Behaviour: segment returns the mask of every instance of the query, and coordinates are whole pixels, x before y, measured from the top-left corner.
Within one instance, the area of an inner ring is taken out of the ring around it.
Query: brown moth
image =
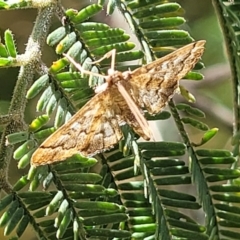
[[[96,90],[97,94],[88,102],[67,122],[42,143],[32,156],[31,164],[35,166],[47,164],[65,160],[75,154],[79,153],[84,156],[91,156],[111,148],[122,139],[123,135],[121,131],[120,126],[126,123],[132,127],[135,132],[148,141],[152,136],[151,131],[145,118],[143,113],[142,108],[146,109],[152,115],[159,113],[173,96],[179,86],[179,82],[195,65],[199,60],[203,54],[205,41],[201,40],[187,45],[151,63],[141,67],[133,71],[120,72],[115,70],[113,65],[105,77],[106,83],[100,86]],[[72,62],[74,60],[68,59]]]

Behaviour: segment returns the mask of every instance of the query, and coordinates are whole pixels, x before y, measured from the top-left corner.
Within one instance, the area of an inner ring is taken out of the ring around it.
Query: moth
[[[81,108],[68,122],[63,125],[42,143],[32,156],[31,160],[31,164],[35,166],[54,163],[65,160],[75,154],[79,153],[84,156],[92,156],[100,152],[106,151],[111,148],[123,138],[120,126],[127,123],[135,132],[146,140],[152,139],[152,135],[142,109],[145,109],[152,115],[159,113],[167,104],[178,88],[179,82],[195,65],[201,57],[204,51],[205,40],[195,42],[191,43],[169,54],[148,64],[131,71],[121,72],[114,70],[114,59],[105,79],[105,83],[96,89],[96,95]],[[74,60],[68,59],[71,63]]]

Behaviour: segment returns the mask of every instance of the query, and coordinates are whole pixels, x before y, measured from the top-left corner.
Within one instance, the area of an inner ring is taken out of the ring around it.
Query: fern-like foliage
[[[116,69],[123,71],[141,66],[135,62],[147,63],[193,41],[188,32],[180,29],[185,22],[182,8],[178,3],[158,0],[128,1],[111,0],[92,3],[78,11],[74,9],[63,10],[59,1],[23,1],[14,3],[0,0],[0,10],[31,7],[38,8],[39,12],[31,35],[28,41],[25,54],[17,54],[12,32],[7,30],[4,37],[4,44],[0,43],[0,66],[5,67],[21,66],[8,114],[0,118],[1,122],[4,126],[1,138],[0,153],[0,178],[1,188],[5,193],[0,202],[1,217],[0,226],[4,228],[4,234],[20,239],[30,224],[40,239],[160,239],[240,239],[239,233],[234,229],[239,227],[239,207],[232,204],[239,201],[239,188],[233,180],[239,178],[239,171],[234,168],[238,157],[239,115],[236,107],[236,131],[234,154],[226,150],[198,148],[211,139],[217,132],[216,128],[211,129],[199,119],[204,118],[205,114],[201,110],[186,104],[175,105],[172,100],[169,104],[171,113],[164,111],[156,116],[147,116],[148,120],[163,120],[173,116],[183,141],[179,142],[138,142],[137,137],[128,126],[123,126],[124,138],[115,149],[98,155],[94,158],[88,158],[78,155],[61,163],[34,168],[30,166],[29,172],[21,178],[12,186],[8,181],[8,167],[12,157],[18,161],[18,167],[23,169],[29,167],[31,156],[40,144],[67,120],[93,96],[94,92],[92,87],[103,83],[103,78],[81,74],[62,54],[67,53],[86,70],[96,73],[106,74],[110,63],[110,59],[105,59],[99,63],[92,63],[111,50],[116,48]],[[213,0],[223,25],[230,52],[235,84],[235,100],[238,96],[239,63],[238,50],[239,41],[237,35],[239,18],[238,3],[227,4],[227,1]],[[104,5],[109,15],[118,8],[140,43],[141,50],[136,50],[134,43],[128,41],[130,36],[119,28],[112,28],[106,24],[88,20],[103,11]],[[39,97],[36,109],[41,114],[26,127],[23,116],[27,100]],[[41,53],[45,42],[54,49],[57,55],[56,60],[49,68],[41,61]],[[186,124],[205,132],[199,143],[192,143],[185,128]],[[204,212],[206,216],[204,226],[191,216],[194,211],[200,209]],[[62,25],[49,34],[52,16],[57,16]],[[184,78],[202,80],[202,75],[198,72],[191,72]],[[196,196],[186,193],[182,190],[191,185],[196,187]],[[191,101],[194,97],[181,86],[181,94]],[[198,63],[194,70],[200,70],[204,64]],[[39,77],[33,82],[33,78],[36,73]],[[53,119],[53,127],[49,122]],[[15,144],[19,145],[14,149]]]

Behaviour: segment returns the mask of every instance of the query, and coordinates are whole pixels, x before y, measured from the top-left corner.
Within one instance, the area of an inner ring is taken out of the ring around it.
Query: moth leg
[[[106,76],[105,76],[101,74],[96,73],[83,69],[84,68],[80,65],[82,64],[77,63],[74,59],[67,54],[64,54],[63,52],[63,54],[69,61],[71,63],[83,74],[86,74],[92,76],[102,77],[106,79],[108,77]],[[88,63],[91,64],[95,62],[90,62],[92,63]]]
[[[104,60],[105,59],[112,57],[111,62],[111,71],[114,71],[115,67],[116,55],[116,49],[113,49],[108,52],[101,58],[100,59],[90,63],[91,64],[99,63],[100,62]]]

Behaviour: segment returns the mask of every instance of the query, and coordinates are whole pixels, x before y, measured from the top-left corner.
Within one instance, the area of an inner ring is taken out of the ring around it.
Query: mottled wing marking
[[[199,60],[203,54],[205,41],[201,41],[195,42],[181,48],[151,63],[139,68],[134,71],[130,72],[129,81],[132,86],[132,94],[135,100],[139,105],[141,107],[145,107],[147,111],[151,114],[155,114],[160,112],[164,108],[168,102],[173,96],[177,89],[179,85],[179,81],[192,69]]]
[[[79,153],[85,156],[90,156],[106,150],[112,147],[122,138],[122,133],[119,126],[119,122],[115,115],[119,110],[117,105],[112,104],[111,95],[108,88],[106,91],[96,95],[81,109],[65,124],[62,126],[47,139],[40,146],[34,153],[31,160],[31,164],[36,166],[61,161],[75,154]]]

